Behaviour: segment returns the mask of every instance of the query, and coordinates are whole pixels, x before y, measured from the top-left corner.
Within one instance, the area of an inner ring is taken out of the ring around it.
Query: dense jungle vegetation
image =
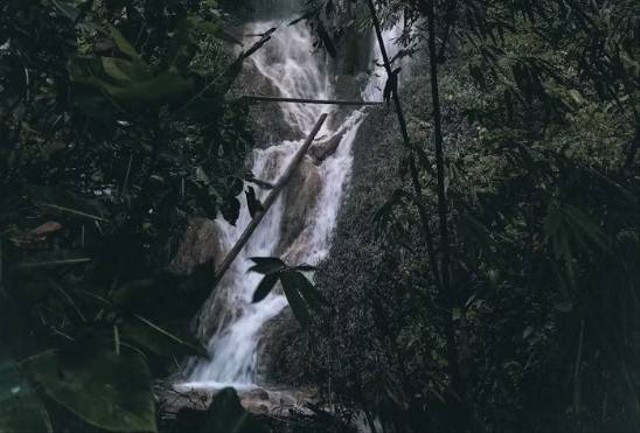
[[[254,3],[231,0],[8,0],[0,2],[0,432],[105,431],[152,432],[354,431],[350,422],[359,417],[371,432],[640,431],[640,2],[633,0],[300,0],[300,19],[289,25],[307,25],[317,34],[317,47],[344,62],[358,55],[350,36],[373,32],[382,45],[381,31],[399,22],[404,26],[398,54],[377,59],[387,72],[384,107],[371,110],[356,143],[350,193],[343,205],[330,257],[316,270],[314,290],[301,275],[272,258],[256,265],[266,276],[255,297],[263,298],[281,278],[300,327],[284,325],[274,349],[280,359],[272,374],[280,384],[318,389],[314,416],[293,414],[286,420],[246,413],[232,388],[220,392],[207,410],[184,409],[169,417],[160,401],[167,382],[185,356],[207,356],[189,324],[211,292],[216,270],[207,262],[186,276],[167,269],[191,217],[237,219],[244,182],[253,182],[243,163],[254,142],[248,102],[230,91],[246,59],[270,41],[267,33],[240,52],[238,29]]]

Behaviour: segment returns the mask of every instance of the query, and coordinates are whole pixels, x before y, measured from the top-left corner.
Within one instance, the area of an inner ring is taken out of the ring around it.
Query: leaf
[[[263,274],[270,274],[274,273],[279,272],[286,269],[287,265],[283,261],[278,258],[274,257],[253,257],[249,259],[255,263],[255,265],[249,268],[248,272],[255,272]]]
[[[0,362],[0,432],[53,432],[49,416],[42,402],[29,383],[22,375],[14,363],[10,361]]]
[[[220,210],[225,220],[234,226],[239,216],[240,208],[240,202],[236,198],[232,198],[224,203]]]
[[[208,352],[196,342],[190,342],[161,327],[139,315],[134,315],[140,323],[128,323],[122,326],[122,334],[140,345],[161,356],[176,355],[183,355],[208,357]]]
[[[297,320],[303,327],[307,327],[310,323],[310,316],[306,305],[300,294],[298,284],[299,282],[295,276],[296,272],[289,271],[281,273],[281,278],[283,289],[289,304]]]
[[[97,352],[80,356],[76,353],[66,357],[58,351],[47,351],[30,358],[25,363],[36,382],[40,384],[49,396],[91,424],[110,431],[137,431],[156,432],[155,407],[151,377],[147,364],[140,356],[132,352],[124,351],[119,354],[112,352]]]
[[[262,279],[254,293],[252,301],[254,304],[264,299],[271,291],[279,279],[279,275],[276,273],[268,274]]]
[[[110,30],[111,36],[119,50],[124,54],[130,57],[135,60],[142,62],[141,56],[119,30],[112,26],[111,25]]]
[[[223,388],[215,397],[206,412],[199,411],[191,409],[183,409],[178,412],[176,422],[174,428],[174,432],[196,432],[219,433],[267,433],[271,430],[259,421],[242,407],[236,391],[232,388]]]
[[[248,207],[250,215],[253,219],[257,213],[265,210],[264,208],[256,196],[254,188],[250,187],[245,191],[245,193]]]
[[[102,57],[101,60],[105,73],[114,80],[122,82],[136,82],[153,78],[147,67],[144,63],[137,62],[133,62],[123,59],[111,57]]]
[[[322,310],[322,305],[328,305],[327,301],[323,297],[320,292],[313,285],[301,272],[287,272],[290,284],[294,285],[300,294],[309,305],[309,306],[320,313]]]

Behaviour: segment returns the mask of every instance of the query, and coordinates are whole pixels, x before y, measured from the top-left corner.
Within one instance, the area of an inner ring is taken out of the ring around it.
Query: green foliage
[[[273,289],[279,281],[296,318],[303,327],[308,327],[311,322],[310,309],[320,313],[327,304],[321,293],[315,288],[302,272],[315,271],[313,267],[306,265],[291,267],[287,265],[278,258],[268,257],[255,257],[250,259],[256,264],[248,269],[265,275],[254,292],[253,303],[258,302],[264,299]]]
[[[225,96],[243,61],[232,57],[224,16],[214,3],[173,0],[165,2],[10,0],[0,5],[0,338],[9,358],[3,365],[0,386],[12,386],[2,393],[0,431],[41,431],[96,428],[115,431],[155,431],[157,414],[153,380],[173,373],[178,357],[207,354],[189,334],[188,321],[210,294],[213,269],[206,264],[189,276],[173,276],[167,270],[188,219],[195,216],[215,217],[219,211],[235,222],[238,193],[242,193],[245,155],[252,145],[247,123],[248,109],[243,102],[226,101]],[[25,419],[23,409],[33,413]]]
[[[353,192],[339,226],[337,240],[327,265],[321,267],[317,282],[331,300],[340,320],[331,328],[332,342],[306,341],[314,353],[317,378],[331,376],[331,388],[348,407],[359,407],[379,415],[384,431],[455,430],[455,418],[464,418],[468,431],[633,431],[638,424],[639,304],[638,166],[640,81],[630,59],[638,57],[638,3],[629,1],[599,2],[551,0],[536,2],[435,2],[439,56],[431,59],[442,65],[438,90],[441,99],[446,162],[445,179],[451,235],[451,289],[443,292],[434,279],[426,243],[428,236],[415,206],[419,199],[405,179],[408,158],[400,149],[388,156],[388,147],[399,146],[397,130],[389,118],[378,117],[361,136],[365,150],[356,150]],[[409,75],[400,76],[401,99],[411,107],[407,119],[411,138],[427,149],[434,133],[424,57],[417,54]],[[427,30],[423,27],[430,1],[376,1],[382,16],[404,15],[410,40],[400,39],[404,49],[420,48]],[[433,176],[435,155],[428,149],[424,157],[417,154],[426,209],[437,209],[437,184]],[[459,399],[451,378],[452,364],[458,364],[464,395]],[[401,179],[395,182],[384,174],[399,161]],[[436,215],[429,215],[428,227],[438,236]],[[438,260],[446,246],[435,245]],[[453,334],[455,352],[446,348]],[[375,230],[361,225],[373,219]]]

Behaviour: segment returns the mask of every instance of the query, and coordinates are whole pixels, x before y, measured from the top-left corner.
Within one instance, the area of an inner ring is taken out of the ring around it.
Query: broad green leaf
[[[102,57],[101,61],[106,74],[116,81],[131,83],[135,83],[140,81],[152,79],[152,77],[147,68],[143,63],[137,62],[133,62],[123,59],[111,57]]]
[[[4,433],[21,432],[52,432],[52,428],[48,413],[41,401],[28,382],[22,375],[14,363],[10,361],[1,361],[0,366],[0,432]]]
[[[138,354],[126,350],[120,353],[106,352],[86,354],[78,353],[66,357],[57,351],[48,351],[29,358],[25,363],[34,378],[49,396],[91,424],[110,431],[137,432],[156,432],[155,407],[151,377],[147,364]]]
[[[264,299],[271,291],[279,279],[279,275],[276,273],[272,274],[269,274],[264,277],[259,284],[253,296],[252,302],[255,303],[260,301]]]
[[[310,316],[306,305],[299,292],[299,279],[295,276],[297,272],[288,271],[281,274],[281,279],[284,292],[290,305],[295,317],[303,327],[307,327],[310,323]]]
[[[232,199],[224,201],[222,206],[220,210],[225,220],[234,226],[239,216],[240,208],[240,202],[236,198],[232,198]]]
[[[248,208],[251,218],[254,218],[257,213],[264,210],[263,206],[256,196],[255,191],[253,187],[249,187],[245,190],[245,194]]]
[[[323,298],[321,294],[303,274],[299,272],[287,272],[288,283],[294,286],[297,291],[299,292],[310,307],[319,312],[322,310],[322,305],[327,305],[327,301]]]
[[[110,30],[111,35],[116,45],[120,51],[133,59],[138,61],[142,61],[139,53],[135,49],[132,44],[128,41],[120,31],[114,27],[111,27]]]
[[[254,266],[250,267],[248,271],[253,272],[264,274],[270,274],[282,271],[287,268],[286,264],[281,260],[277,258],[273,257],[254,257],[250,258],[255,264]]]
[[[251,414],[246,411],[241,405],[236,391],[232,388],[225,388],[216,395],[206,412],[198,411],[191,409],[183,409],[178,413],[176,422],[174,428],[174,432],[182,432],[231,433],[266,433],[271,432],[269,428],[260,422]]]

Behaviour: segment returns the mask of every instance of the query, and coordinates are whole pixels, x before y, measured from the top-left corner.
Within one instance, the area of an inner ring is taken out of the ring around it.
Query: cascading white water
[[[281,221],[287,210],[281,196],[271,208],[216,289],[215,297],[202,313],[201,321],[217,321],[216,331],[208,344],[211,360],[200,360],[190,366],[188,380],[179,388],[219,388],[225,386],[240,388],[252,388],[260,381],[257,368],[257,350],[262,327],[287,306],[286,297],[274,291],[260,303],[252,304],[251,298],[262,276],[247,271],[252,264],[250,257],[276,256],[281,239]],[[335,153],[327,158],[317,169],[322,185],[313,210],[307,218],[304,229],[291,244],[285,246],[283,257],[290,264],[316,264],[328,255],[331,239],[343,194],[343,190],[351,170],[352,161],[351,148],[363,117],[363,109],[355,109],[340,125],[327,121],[318,135],[324,142],[340,136],[340,143]],[[327,99],[334,97],[326,60],[323,55],[312,48],[313,37],[304,25],[280,26],[268,43],[250,58],[257,70],[272,83],[282,96]],[[284,141],[277,145],[254,150],[250,158],[251,170],[257,178],[275,183],[303,142]],[[282,114],[289,124],[307,134],[323,112],[335,113],[334,108],[329,106],[306,104],[282,104]],[[216,220],[221,236],[220,242],[226,252],[230,249],[251,220],[244,196],[240,195],[242,206],[239,218],[234,227],[221,218]],[[248,26],[247,34],[261,33],[280,24],[275,22],[257,22]],[[371,82],[363,92],[364,99],[380,99],[380,83]],[[263,201],[269,191],[257,191],[258,198]]]

